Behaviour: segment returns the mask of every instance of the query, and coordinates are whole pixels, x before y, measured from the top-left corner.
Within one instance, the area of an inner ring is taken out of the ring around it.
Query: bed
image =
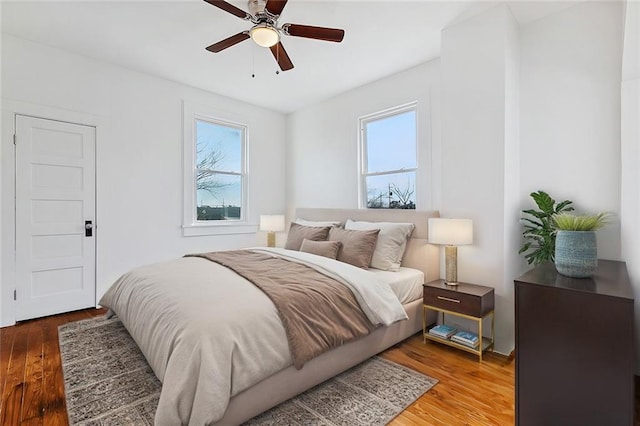
[[[317,256],[280,249],[254,249],[253,255],[273,257],[289,257],[296,262],[310,262],[314,269],[330,268],[336,276],[347,277],[350,288],[372,324],[379,325],[371,333],[330,350],[299,365],[287,348],[287,339],[274,306],[261,291],[231,270],[221,265],[198,258],[188,258],[140,268],[131,275],[125,274],[107,293],[101,303],[117,314],[144,354],[155,373],[164,384],[156,417],[156,424],[201,424],[236,425],[332,377],[416,333],[422,327],[422,304],[418,281],[429,281],[438,277],[439,259],[437,248],[426,243],[428,217],[437,217],[437,212],[327,209],[298,209],[295,216],[313,221],[355,221],[413,223],[414,227],[398,272],[369,272]],[[213,274],[217,277],[215,285],[202,278]],[[245,280],[238,288],[225,284]],[[379,298],[395,302],[382,307]],[[386,281],[393,285],[366,285]],[[188,310],[189,320],[183,319]],[[215,309],[207,309],[215,302]]]

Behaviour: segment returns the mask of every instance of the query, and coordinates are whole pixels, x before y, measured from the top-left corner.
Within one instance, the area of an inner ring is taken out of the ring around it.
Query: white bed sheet
[[[401,266],[397,272],[379,270],[371,268],[369,271],[375,274],[380,279],[389,284],[389,285],[402,304],[404,304],[421,298],[423,294],[424,272],[414,269]]]

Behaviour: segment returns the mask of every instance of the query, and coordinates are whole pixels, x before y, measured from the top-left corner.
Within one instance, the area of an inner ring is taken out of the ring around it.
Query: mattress
[[[376,275],[381,280],[389,284],[391,288],[402,304],[404,304],[421,298],[423,293],[423,285],[425,281],[424,272],[414,269],[401,266],[397,272],[373,269],[369,269],[369,271]]]

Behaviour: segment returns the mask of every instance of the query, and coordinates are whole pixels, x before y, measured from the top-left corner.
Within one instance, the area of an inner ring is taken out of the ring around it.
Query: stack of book
[[[474,333],[465,331],[459,331],[451,336],[451,341],[470,347],[474,348],[478,346],[480,342],[478,335]]]
[[[440,324],[433,327],[429,330],[429,334],[443,339],[448,339],[457,332],[457,329],[453,327],[444,324]]]

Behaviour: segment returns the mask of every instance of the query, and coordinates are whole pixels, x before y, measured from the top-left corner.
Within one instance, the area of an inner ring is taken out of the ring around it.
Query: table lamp
[[[428,237],[429,243],[443,245],[445,245],[445,261],[446,269],[445,284],[454,286],[458,284],[457,279],[457,246],[472,244],[473,240],[473,224],[471,219],[430,218],[428,222]]]
[[[285,215],[260,215],[260,223],[259,227],[261,231],[265,231],[268,232],[267,237],[267,247],[275,247],[275,232],[280,232],[285,230]]]

